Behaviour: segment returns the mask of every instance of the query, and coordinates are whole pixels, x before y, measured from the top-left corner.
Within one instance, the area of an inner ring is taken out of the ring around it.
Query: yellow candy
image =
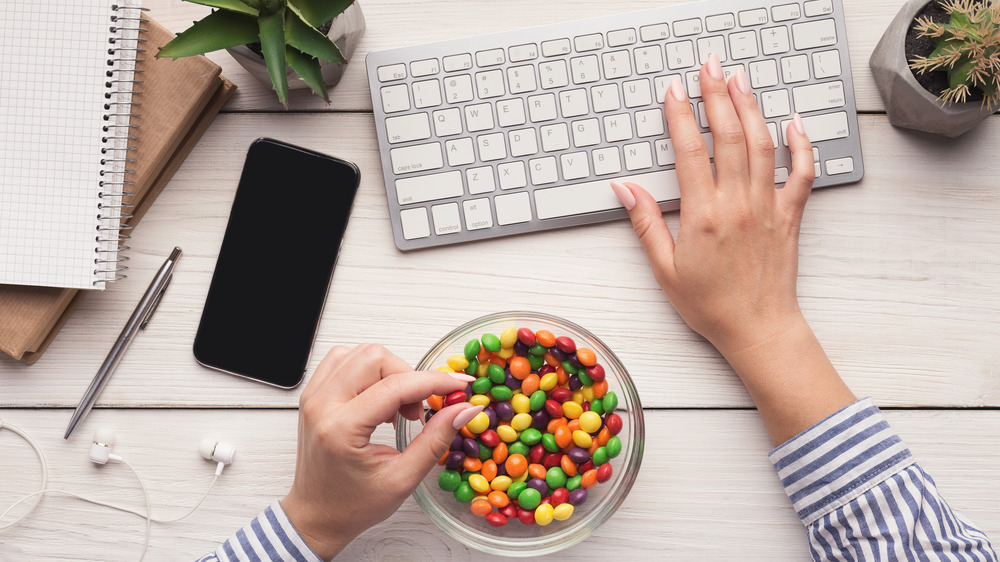
[[[592,439],[590,435],[586,432],[582,430],[575,430],[572,434],[573,441],[576,446],[582,449],[589,449],[592,443]]]
[[[581,388],[581,392],[585,400],[592,402],[595,397],[594,392],[592,386],[585,386]]]
[[[558,383],[558,374],[555,372],[550,372],[540,378],[539,384],[539,389],[547,392],[555,388]]]
[[[477,406],[481,405],[485,407],[489,405],[491,401],[490,397],[482,394],[478,394],[470,397],[468,401],[470,403]]]
[[[579,418],[580,425],[580,429],[589,434],[597,433],[601,428],[602,421],[600,415],[592,411],[586,411],[581,414]]]
[[[457,355],[457,354],[448,358],[447,361],[448,366],[456,371],[464,371],[469,365],[469,361],[462,355]]]
[[[477,370],[477,376],[479,377],[483,377],[487,376],[489,364],[480,364]]]
[[[502,348],[495,354],[499,357],[503,359],[508,359],[514,355],[513,348]]]
[[[566,401],[562,406],[564,417],[571,419],[578,419],[583,412],[582,406],[578,403],[573,401]]]
[[[584,400],[584,398],[583,394],[581,390],[577,390],[572,393],[572,398],[571,396],[572,401],[577,403],[578,404],[582,404]]]
[[[553,518],[558,521],[562,521],[567,519],[572,516],[574,510],[574,506],[569,503],[563,503],[553,508]]]
[[[486,492],[490,490],[490,483],[480,474],[473,474],[469,476],[468,482],[474,491],[481,493]]]
[[[501,440],[505,442],[509,443],[513,442],[517,440],[519,435],[517,431],[509,425],[502,425],[497,427],[496,431]]]
[[[515,413],[522,414],[527,414],[531,412],[530,403],[530,398],[522,393],[518,393],[513,396],[509,402]]]
[[[481,411],[472,419],[466,425],[470,432],[475,434],[479,434],[487,430],[489,426],[489,417],[486,413]]]
[[[516,342],[518,338],[517,331],[517,327],[508,327],[501,333],[500,338],[501,348],[512,348]]]
[[[450,373],[456,372],[455,371],[455,370],[448,366],[442,366],[437,368],[438,372],[439,371]]]
[[[535,522],[541,526],[545,526],[549,524],[553,521],[554,509],[550,504],[541,504],[535,510]]]
[[[526,470],[523,474],[518,477],[513,479],[513,481],[518,482],[526,482],[530,476],[530,475]]]
[[[512,479],[508,476],[504,475],[497,475],[490,483],[490,485],[493,490],[506,491],[512,483]]]
[[[510,420],[510,426],[515,430],[519,432],[528,429],[532,424],[532,416],[527,413],[518,413]]]

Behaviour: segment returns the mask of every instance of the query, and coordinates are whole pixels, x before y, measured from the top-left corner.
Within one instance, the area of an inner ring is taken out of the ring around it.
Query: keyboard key
[[[400,212],[402,231],[404,239],[410,240],[429,237],[430,233],[427,211],[424,207],[419,208],[405,209]]]
[[[630,28],[628,29],[622,29],[608,32],[608,43],[610,47],[616,47],[634,44],[637,41],[635,29]]]
[[[476,73],[476,86],[479,99],[487,99],[502,96],[506,94],[504,83],[503,70],[493,70],[485,72]]]
[[[739,12],[739,20],[741,26],[746,27],[765,24],[768,22],[767,11],[766,9],[761,8],[759,9],[747,10]]]
[[[840,52],[834,50],[826,51],[816,52],[812,54],[814,72],[816,79],[821,79],[839,76],[841,72]]]
[[[787,167],[780,167],[775,169],[774,178],[774,183],[777,185],[786,183],[789,176],[789,171]]]
[[[557,117],[555,95],[550,93],[527,97],[530,121],[535,122],[539,122],[556,119]]]
[[[701,34],[703,30],[701,20],[697,18],[675,21],[673,27],[675,37],[681,37]]]
[[[787,28],[783,26],[763,29],[761,33],[762,43],[762,50],[765,55],[773,55],[787,52],[790,50],[790,46]]]
[[[433,79],[429,80],[416,82],[412,83],[414,102],[415,108],[424,108],[437,106],[442,104],[441,89],[439,81]]]
[[[814,17],[818,16],[829,15],[833,13],[833,5],[831,0],[812,0],[804,2],[803,6],[806,17]]]
[[[377,69],[378,78],[380,82],[384,82],[402,79],[407,77],[405,64],[400,63],[400,64],[381,66]]]
[[[387,86],[380,89],[383,110],[386,114],[397,112],[410,110],[409,91],[405,83],[392,86]]]
[[[792,32],[795,49],[802,50],[835,45],[837,41],[836,26],[833,18],[802,23],[792,24]]]
[[[472,139],[467,137],[446,141],[445,145],[449,166],[455,167],[475,162],[474,144]]]
[[[789,115],[791,112],[789,98],[787,90],[781,89],[762,93],[760,97],[761,109],[765,118],[771,118]]]
[[[706,17],[706,28],[708,32],[715,32],[727,30],[735,28],[735,16],[731,13],[724,14],[712,15]]]
[[[599,175],[618,174],[622,170],[620,158],[620,150],[615,146],[592,150],[592,155],[594,166],[594,174]]]
[[[464,111],[466,120],[466,127],[469,132],[476,132],[494,128],[494,121],[492,111],[492,105],[489,103],[484,103],[466,106]]]
[[[419,77],[437,74],[440,70],[440,66],[437,59],[425,59],[410,63],[410,72],[413,77]]]
[[[789,84],[805,81],[809,79],[808,57],[805,55],[797,55],[795,56],[782,58],[780,63],[782,74],[782,79],[784,83]]]
[[[603,117],[605,134],[607,142],[616,142],[626,140],[633,138],[631,119],[631,115],[627,113],[621,114],[611,115]]]
[[[571,181],[588,177],[590,173],[589,167],[589,163],[586,152],[577,152],[560,155],[560,162],[564,180]]]
[[[509,57],[511,62],[521,62],[538,58],[538,48],[535,43],[513,46],[508,49]]]
[[[663,166],[672,165],[676,163],[676,154],[673,147],[673,143],[671,139],[659,139],[654,142],[654,151],[658,165]]]
[[[488,162],[503,159],[507,157],[507,153],[504,138],[504,134],[500,132],[477,136],[477,142],[479,150],[479,160],[483,162]]]
[[[700,87],[700,75],[699,71],[693,71],[686,73],[685,80],[688,96],[692,98],[700,98],[702,95]]]
[[[414,177],[399,178],[395,182],[396,192],[398,203],[402,205],[463,196],[464,190],[461,173],[456,170]]]
[[[644,106],[652,103],[652,93],[650,87],[649,79],[626,81],[622,84],[624,96],[624,103],[626,107],[631,108]]]
[[[590,111],[587,101],[587,94],[585,89],[575,89],[560,92],[559,97],[561,111],[563,117],[570,118],[586,114]]]
[[[584,84],[598,81],[601,77],[599,67],[599,58],[595,55],[588,55],[570,59],[573,80],[574,84]]]
[[[499,49],[493,49],[482,51],[478,51],[476,54],[476,62],[478,66],[483,67],[493,66],[503,64],[506,62],[504,51],[505,50],[497,48]]]
[[[646,142],[623,145],[623,151],[625,158],[625,168],[629,171],[633,171],[643,170],[652,167],[652,156],[650,150],[650,144]]]
[[[615,111],[621,108],[621,102],[617,84],[609,84],[605,85],[591,87],[591,96],[594,111],[599,113],[610,111]]]
[[[543,152],[552,152],[569,148],[569,132],[567,123],[555,123],[557,124],[540,127],[540,132],[542,148]]]
[[[636,131],[637,137],[645,137],[662,136],[665,131],[664,125],[665,125],[662,109],[658,108],[635,112]]]
[[[772,7],[771,11],[773,22],[779,22],[788,21],[797,19],[801,16],[799,4],[786,4]]]
[[[447,78],[445,81],[445,90],[446,100],[450,103],[457,103],[471,101],[474,97],[472,79],[471,75],[460,75]]]
[[[604,75],[605,79],[610,80],[627,77],[632,74],[630,57],[628,51],[616,51],[602,54],[602,60],[604,68]]]
[[[730,48],[733,60],[738,60],[757,57],[758,53],[756,33],[753,31],[747,31],[743,32],[736,32],[729,35]]]
[[[461,111],[457,108],[449,108],[447,109],[435,111],[432,115],[435,128],[435,134],[439,137],[445,137],[460,134],[462,131]]]
[[[489,193],[495,191],[496,185],[492,166],[482,166],[484,167],[468,168],[465,172],[470,194],[478,194]]]
[[[542,42],[542,54],[547,57],[569,54],[572,50],[569,39],[556,39]]]
[[[774,149],[777,149],[779,145],[778,142],[778,135],[777,126],[775,123],[767,122],[767,127],[771,136]]]
[[[459,232],[461,229],[459,213],[459,208],[457,203],[447,203],[449,204],[436,205],[431,208],[431,212],[435,228],[435,234],[440,235],[455,233]]]
[[[681,41],[679,42],[669,43],[665,46],[667,65],[669,69],[675,70],[694,66],[695,62],[694,49],[691,41]]]
[[[611,190],[606,179],[583,183],[535,190],[534,195],[536,210],[540,220],[583,214],[592,212],[622,208],[621,204]],[[625,182],[633,182],[645,187],[657,201],[677,200],[680,196],[677,186],[676,174],[672,169],[632,175],[620,178],[616,181]]]
[[[846,112],[838,112],[836,113],[824,114],[812,116],[802,117],[804,128],[809,140],[814,143],[839,138],[846,138],[849,134],[848,120]],[[787,133],[787,128],[792,120],[785,120],[781,122],[781,128],[783,132],[783,145],[788,146]]]
[[[386,134],[387,139],[390,144],[394,144],[426,139],[430,138],[430,125],[427,113],[419,113],[417,114],[406,115],[395,117],[390,117],[385,120]]]
[[[430,143],[390,149],[390,160],[395,174],[403,174],[438,169],[444,166],[440,143]],[[401,204],[414,201],[400,201]]]
[[[517,224],[531,221],[532,217],[530,200],[527,192],[518,193],[498,196],[494,198],[494,204],[496,208],[497,222],[501,225]]]
[[[750,83],[753,88],[764,88],[777,85],[779,81],[777,64],[774,60],[768,59],[767,60],[752,62],[749,65],[749,77]]]
[[[538,151],[537,139],[535,129],[531,128],[510,131],[508,135],[511,156],[518,157],[536,154]]]
[[[639,74],[644,74],[657,73],[663,71],[663,61],[661,48],[656,45],[635,48],[633,52],[636,72]]]
[[[701,38],[697,40],[697,44],[700,64],[705,64],[708,60],[709,54],[714,53],[718,55],[721,63],[727,61],[727,51],[725,45],[725,40],[723,36],[714,36],[712,37]]]
[[[489,198],[480,198],[482,199],[467,200],[463,202],[465,217],[466,230],[476,230],[493,227],[493,222]]]
[[[557,163],[555,157],[548,157],[533,159],[528,161],[528,166],[530,171],[531,181],[532,185],[542,185],[551,183],[555,183],[558,179]]]
[[[574,146],[579,147],[593,146],[601,142],[600,126],[599,121],[595,118],[573,121],[571,124]]]
[[[796,112],[803,113],[846,106],[846,96],[843,81],[830,82],[796,87],[792,89],[792,94]]]
[[[472,56],[469,54],[459,54],[457,55],[445,56],[443,59],[443,65],[446,72],[450,72],[457,71],[472,69]]]
[[[506,190],[524,187],[527,185],[525,168],[523,162],[518,161],[498,165],[497,170],[499,177],[500,190]]]
[[[599,33],[574,37],[574,45],[577,52],[584,52],[602,49],[604,48],[604,42],[603,35]]]
[[[664,104],[666,92],[673,79],[677,78],[680,79],[680,75],[670,75],[666,76],[659,76],[654,79],[654,101],[658,104]]]
[[[530,65],[512,67],[507,69],[508,82],[511,94],[517,94],[529,92],[536,90],[537,86],[534,67]]]
[[[540,82],[543,89],[550,89],[568,86],[568,73],[566,63],[563,59],[542,63],[539,67]]]
[[[526,122],[524,105],[524,101],[520,98],[500,101],[496,102],[498,123],[502,127],[506,127],[522,125]]]
[[[825,162],[825,166],[827,175],[836,175],[849,173],[854,171],[853,157],[844,157],[842,158],[828,160]]]

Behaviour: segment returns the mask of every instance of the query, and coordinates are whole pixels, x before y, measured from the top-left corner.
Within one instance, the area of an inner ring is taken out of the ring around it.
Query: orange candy
[[[442,409],[444,405],[444,397],[437,395],[432,395],[427,398],[427,402],[430,408],[435,411],[438,411]]]
[[[522,380],[521,387],[522,393],[529,396],[539,389],[540,377],[536,374],[529,374]]]
[[[477,356],[477,359],[481,365],[487,363],[489,358],[491,354],[485,347],[481,347],[479,352]]]
[[[546,347],[551,347],[555,345],[556,341],[554,334],[550,331],[542,329],[544,330],[538,330],[535,334],[537,343],[542,345]]]
[[[567,426],[570,431],[575,431],[580,429],[580,424],[579,419],[573,419],[568,421]]]
[[[498,464],[505,462],[508,456],[508,448],[506,443],[501,442],[493,449],[492,456],[492,461]]]
[[[554,356],[550,353],[545,353],[543,357],[547,364],[553,367],[557,367],[561,366],[561,362]]]
[[[577,466],[575,462],[567,455],[563,455],[560,461],[560,466],[567,477],[574,477],[577,473]]]
[[[554,418],[548,422],[547,427],[547,432],[554,434],[558,427],[567,425],[567,421],[565,417],[557,417],[559,418]]]
[[[527,358],[519,356],[515,356],[510,358],[510,374],[515,378],[519,380],[524,380],[531,372],[530,364]],[[522,385],[522,392],[530,395],[531,393],[524,390]]]
[[[600,447],[606,445],[612,436],[610,429],[604,426],[599,432],[596,440]]]
[[[583,365],[588,367],[596,364],[596,355],[593,351],[588,348],[578,348],[576,351],[576,356],[578,361]]]
[[[593,390],[595,398],[603,398],[608,391],[608,383],[606,379],[599,381],[595,381],[591,388]]]
[[[467,427],[468,426],[463,426],[460,430],[460,432],[463,436],[464,437],[472,439],[475,439],[477,436],[470,431]]]
[[[492,355],[489,360],[489,363],[497,365],[504,369],[507,365],[507,361],[501,357],[496,355]]]
[[[533,463],[528,466],[528,473],[530,477],[535,478],[543,479],[544,481],[547,472],[546,468],[542,465]]]
[[[467,456],[463,462],[462,466],[466,471],[473,472],[479,472],[482,468],[482,462],[478,458],[472,457]]]
[[[592,469],[587,471],[582,475],[581,480],[581,487],[585,489],[589,489],[593,487],[597,484],[597,469]]]
[[[513,454],[508,456],[505,462],[505,468],[507,472],[507,475],[514,479],[520,477],[528,468],[528,463],[526,457],[520,454]]]
[[[510,502],[509,498],[506,493],[498,490],[494,490],[488,494],[488,501],[491,505],[498,508],[502,508],[508,505]]]
[[[566,426],[559,426],[553,433],[554,439],[557,445],[561,448],[569,446],[572,442],[572,431]]]
[[[449,452],[445,452],[438,460],[437,463],[440,467],[444,465],[447,458],[451,451],[447,451]]]
[[[482,517],[487,515],[493,512],[493,505],[486,499],[478,499],[478,498],[472,501],[470,508],[473,514]]]
[[[592,457],[596,450],[602,446],[599,441],[598,439],[593,439],[591,443],[591,445],[588,450],[588,452]]]
[[[494,460],[490,459],[483,462],[481,467],[480,473],[487,481],[491,481],[497,476],[498,470],[497,464]]]
[[[568,385],[569,379],[569,374],[560,365],[556,371],[558,379],[557,378],[559,386],[564,386]]]

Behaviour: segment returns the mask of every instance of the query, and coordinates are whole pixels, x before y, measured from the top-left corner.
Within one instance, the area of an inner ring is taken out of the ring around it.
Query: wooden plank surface
[[[134,477],[122,464],[94,465],[86,458],[94,428],[115,427],[118,439],[114,451],[132,464],[147,484],[156,517],[183,515],[203,495],[215,466],[197,456],[197,444],[204,437],[228,440],[237,446],[236,461],[226,469],[202,507],[183,523],[153,525],[149,560],[187,560],[211,550],[290,487],[294,465],[296,412],[292,410],[103,410],[94,412],[79,433],[67,442],[60,437],[68,410],[0,410],[1,417],[29,432],[39,441],[50,463],[50,486],[141,509],[143,498]],[[808,559],[804,533],[766,458],[770,443],[754,411],[692,411],[646,411],[647,438],[642,468],[632,492],[613,518],[584,542],[546,560],[617,559],[628,553],[629,559],[774,561]],[[982,469],[1000,464],[1000,411],[889,411],[886,417],[937,483],[948,503],[995,539],[1000,536],[1000,490]],[[21,525],[0,536],[0,559],[136,560],[143,540],[144,520],[53,494]],[[471,550],[439,531],[410,498],[396,514],[355,540],[338,560],[500,560]],[[5,476],[0,487],[0,510],[39,486],[37,464],[30,449],[9,431],[0,431]],[[391,428],[385,427],[376,433],[378,441],[392,445]]]
[[[685,326],[657,287],[627,220],[408,253],[400,252],[393,246],[371,117],[363,114],[284,115],[229,113],[218,118],[134,233],[130,280],[86,297],[44,357],[31,367],[0,357],[3,385],[0,406],[75,406],[155,270],[175,244],[185,248],[173,281],[149,327],[137,338],[98,404],[125,406],[294,406],[299,392],[271,388],[206,369],[196,364],[190,350],[247,146],[256,137],[266,135],[355,161],[362,171],[362,181],[310,363],[309,374],[331,345],[381,341],[411,364],[453,327],[480,315],[503,310],[536,310],[559,315],[587,327],[617,352],[636,381],[645,407],[751,406],[748,396],[716,351]],[[802,307],[842,375],[859,395],[871,395],[883,406],[1000,406],[1000,322],[1000,294],[995,285],[1000,273],[1000,163],[989,155],[1000,153],[1000,118],[995,118],[960,140],[946,145],[897,131],[880,116],[861,116],[867,175],[860,184],[817,191],[808,205],[802,234],[799,289]],[[274,235],[291,239],[298,201],[294,184],[275,186],[275,200]],[[295,275],[295,266],[273,255],[266,266],[269,275]],[[677,213],[670,213],[666,222],[676,229]],[[259,353],[278,353],[259,341]]]

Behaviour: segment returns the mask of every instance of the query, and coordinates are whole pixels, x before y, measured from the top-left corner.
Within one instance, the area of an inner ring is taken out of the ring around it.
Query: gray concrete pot
[[[934,95],[927,91],[917,82],[908,66],[904,49],[906,34],[914,18],[929,0],[908,0],[890,24],[872,54],[870,64],[876,84],[884,102],[890,122],[896,126],[930,133],[952,138],[960,136],[978,124],[993,112],[982,107],[980,101],[944,106]]]
[[[366,28],[366,22],[359,3],[355,2],[341,14],[334,19],[330,30],[327,34],[339,48],[347,61],[351,58]],[[244,45],[226,49],[253,77],[262,83],[272,87],[272,83],[263,58]],[[321,70],[325,84],[328,89],[334,86],[340,81],[347,64],[326,63],[320,60]],[[304,89],[308,87],[290,67],[287,72],[289,90]]]

